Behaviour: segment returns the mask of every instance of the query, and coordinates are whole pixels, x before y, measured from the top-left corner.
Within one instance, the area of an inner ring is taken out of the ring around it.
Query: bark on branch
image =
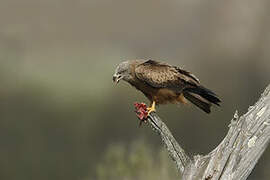
[[[229,126],[229,131],[223,140],[213,151],[206,155],[197,155],[192,158],[188,156],[175,139],[166,125],[158,116],[156,113],[152,113],[147,120],[155,131],[159,134],[170,156],[176,164],[177,168],[181,174],[183,180],[195,180],[199,179],[208,180],[246,180],[259,159],[269,144],[270,136],[270,84],[261,96],[261,97],[255,105],[250,107],[247,113],[238,118],[237,110]]]

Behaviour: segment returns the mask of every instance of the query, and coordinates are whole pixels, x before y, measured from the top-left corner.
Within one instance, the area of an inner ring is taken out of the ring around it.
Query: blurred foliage
[[[101,161],[97,166],[97,180],[146,180],[165,180],[179,179],[180,177],[177,173],[176,168],[171,159],[169,159],[168,154],[164,149],[160,150],[155,150],[148,144],[142,141],[136,141],[129,146],[122,144],[113,144],[108,147]]]

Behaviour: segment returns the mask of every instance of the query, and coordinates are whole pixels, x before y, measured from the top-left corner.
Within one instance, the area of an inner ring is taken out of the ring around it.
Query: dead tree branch
[[[176,164],[177,168],[181,174],[183,180],[195,180],[199,179],[208,180],[245,180],[249,175],[268,145],[270,137],[270,84],[261,96],[261,97],[255,105],[250,107],[247,113],[238,118],[237,110],[229,126],[229,130],[226,136],[223,140],[213,151],[206,155],[198,155],[191,158],[188,156],[175,139],[168,128],[162,120],[158,117],[156,113],[151,113],[148,119],[148,121],[152,127],[160,136],[170,156]]]
[[[175,139],[166,125],[156,114],[157,113],[151,113],[151,115],[149,119],[148,117],[148,121],[151,125],[154,130],[160,135],[163,142],[165,146],[168,151],[170,156],[176,164],[177,165],[177,169],[182,173],[184,172],[185,167],[189,164],[190,160],[190,159],[178,143]]]

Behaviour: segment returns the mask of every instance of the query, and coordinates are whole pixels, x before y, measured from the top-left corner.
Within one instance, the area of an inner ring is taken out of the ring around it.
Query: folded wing
[[[143,81],[149,85],[156,88],[167,88],[172,89],[179,92],[183,90],[186,87],[191,85],[195,85],[199,84],[199,82],[197,78],[193,75],[187,71],[181,69],[177,67],[169,65],[169,64],[157,62],[152,60],[149,60],[145,62],[140,64],[135,68],[135,72],[136,76],[139,80]]]

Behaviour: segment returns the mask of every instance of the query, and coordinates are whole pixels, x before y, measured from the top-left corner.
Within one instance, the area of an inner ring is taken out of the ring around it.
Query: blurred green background
[[[124,60],[139,58],[150,58],[167,62],[189,70],[199,77],[203,85],[215,91],[223,100],[221,108],[214,108],[212,114],[208,115],[193,106],[188,107],[172,105],[158,106],[158,113],[170,128],[176,138],[190,155],[207,153],[217,146],[226,134],[231,119],[236,109],[242,114],[255,102],[270,81],[270,0],[211,1],[191,0],[139,0],[135,1],[123,0],[10,0],[0,0],[0,7],[0,160],[0,180],[28,180],[32,179],[45,180],[63,179],[68,180],[104,180],[177,179],[177,174],[174,165],[163,150],[159,137],[147,126],[138,129],[138,120],[134,113],[133,102],[138,101],[149,102],[142,94],[124,83],[115,86],[112,82],[112,75],[117,64]],[[252,173],[249,179],[269,179],[270,153],[268,148]]]

